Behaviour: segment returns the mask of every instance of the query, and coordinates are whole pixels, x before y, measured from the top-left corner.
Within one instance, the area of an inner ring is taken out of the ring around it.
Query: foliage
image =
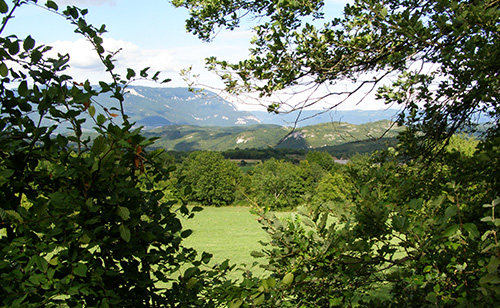
[[[334,168],[335,164],[334,158],[329,154],[325,152],[311,151],[309,152],[308,152],[306,156],[306,160],[310,163],[315,163],[319,165],[323,170],[328,171],[332,170]]]
[[[402,107],[399,122],[410,127],[412,133],[421,132],[418,138],[428,150],[461,129],[470,125],[480,112],[492,117],[494,123],[498,123],[499,111],[499,61],[498,53],[500,18],[499,2],[495,0],[464,1],[458,0],[397,1],[357,0],[345,6],[342,18],[327,19],[322,10],[326,5],[325,1],[281,0],[248,1],[244,0],[216,1],[190,0],[175,0],[173,4],[189,9],[191,16],[187,21],[188,30],[208,41],[219,28],[235,29],[246,15],[256,21],[249,58],[233,64],[211,57],[207,61],[208,66],[218,72],[225,82],[227,91],[234,93],[254,91],[266,96],[286,88],[300,85],[315,89],[345,81],[355,83],[345,91],[321,93],[324,98],[333,96],[331,108],[336,107],[357,92],[373,91],[378,88],[377,97],[389,104],[395,103]],[[279,112],[286,104],[274,103],[268,107],[270,112]]]
[[[305,191],[305,182],[301,175],[302,171],[300,167],[288,162],[280,161],[273,158],[255,166],[252,175],[252,199],[258,204],[269,209],[292,209],[303,202],[303,194]]]
[[[397,123],[408,127],[399,137],[401,144],[373,157],[358,156],[347,168],[353,188],[345,197],[353,204],[344,224],[328,207],[312,213],[307,208],[294,218],[283,221],[258,208],[264,228],[270,233],[272,240],[260,255],[266,258],[273,275],[262,279],[248,277],[242,284],[228,289],[227,297],[231,307],[248,306],[290,307],[333,306],[400,306],[489,307],[498,303],[499,266],[498,233],[498,161],[500,62],[498,55],[500,17],[499,2],[495,0],[464,1],[460,0],[396,1],[357,0],[345,6],[343,16],[321,23],[325,1],[282,0],[232,1],[174,0],[173,4],[189,8],[192,17],[187,21],[188,30],[208,41],[219,27],[234,29],[246,15],[256,21],[249,58],[235,64],[213,58],[207,59],[208,67],[220,74],[229,93],[256,92],[263,98],[285,89],[300,90],[328,88],[332,85],[345,84],[346,90],[319,93],[330,100],[332,108],[361,93],[375,91],[378,99],[402,107]],[[472,129],[480,116],[486,114],[491,120],[490,130],[476,146],[464,139],[450,139],[455,133]],[[279,101],[268,106],[268,112],[278,113],[289,106]],[[288,137],[290,142],[305,143],[298,138],[302,131]],[[313,100],[299,105],[299,109],[317,102]]]
[[[456,150],[452,147],[446,160],[431,162],[437,166],[427,166],[432,170],[444,169],[445,173],[435,174],[418,172],[424,170],[422,164],[401,164],[395,152],[357,161],[365,165],[350,171],[354,183],[346,197],[351,205],[342,212],[336,211],[338,207],[322,207],[314,210],[299,208],[296,215],[284,220],[269,212],[258,209],[264,229],[271,235],[271,241],[256,256],[265,257],[267,268],[273,275],[259,279],[248,277],[243,284],[246,290],[235,289],[228,293],[235,307],[258,305],[265,307],[328,307],[345,306],[378,307],[425,307],[438,306],[451,307],[490,306],[499,301],[498,285],[500,281],[498,239],[498,199],[490,197],[496,193],[492,191],[483,197],[493,200],[484,205],[479,200],[470,197],[470,191],[461,189],[458,181],[454,183],[443,180],[472,179],[476,172],[473,167],[469,167],[470,147],[464,146],[464,156],[456,156]],[[451,167],[456,164],[464,167],[459,174]],[[354,170],[360,170],[361,181],[356,181]],[[481,191],[496,184],[483,182]],[[487,179],[494,180],[496,176],[490,172]],[[492,161],[484,160],[483,170]],[[477,155],[484,150],[479,148],[473,153]],[[480,217],[470,214],[480,212]],[[416,188],[414,195],[409,193]]]
[[[241,172],[236,164],[227,160],[218,152],[211,152],[206,151],[202,152],[193,152],[184,162],[179,171],[180,176],[184,178],[184,182],[193,187],[192,200],[200,202],[204,205],[213,205],[218,206],[225,205],[229,205],[233,203],[235,199],[236,188],[241,176]]]
[[[111,75],[112,83],[100,82],[98,91],[87,82],[81,83],[64,74],[70,56],[47,57],[50,47],[38,45],[31,36],[22,39],[14,36],[0,37],[0,95],[1,99],[0,136],[0,275],[0,305],[7,307],[150,307],[211,306],[217,299],[204,296],[217,280],[218,273],[199,270],[200,264],[209,262],[211,256],[205,253],[199,259],[195,250],[183,247],[180,242],[191,233],[184,229],[172,207],[176,200],[165,198],[165,192],[154,187],[153,183],[168,179],[173,169],[164,165],[168,160],[158,151],[149,152],[147,148],[153,141],[142,136],[128,120],[123,107],[123,97],[126,86],[135,79],[136,72],[129,68],[126,79],[113,72],[114,53],[104,49],[101,36],[105,31],[105,27],[96,28],[85,21],[87,11],[72,6],[61,11],[54,1],[46,1],[45,8],[65,18],[94,46],[103,66]],[[0,12],[3,17],[1,32],[15,11],[27,5],[37,5],[35,1],[15,1],[10,5],[0,0]],[[82,137],[82,124],[89,115],[97,136],[92,140]],[[111,95],[115,100],[115,105],[100,105],[93,100],[99,94]],[[71,134],[63,134],[55,132],[59,125],[70,125]],[[193,215],[187,208],[181,207],[179,212],[188,217]],[[146,69],[139,72],[137,78],[148,78]],[[150,79],[158,80],[157,72]]]
[[[336,172],[332,173],[328,173],[323,177],[321,179],[315,188],[311,202],[313,212],[319,212],[319,208],[326,208],[330,211],[336,211],[337,217],[341,217],[347,206],[349,205],[348,196],[352,189],[349,179],[341,172]]]
[[[239,148],[223,151],[222,154],[225,158],[232,159],[242,159],[267,160],[273,158],[280,160],[290,161],[294,157],[303,157],[306,153],[306,151],[302,149],[295,149],[277,148],[268,147],[264,148],[244,148],[246,149]]]

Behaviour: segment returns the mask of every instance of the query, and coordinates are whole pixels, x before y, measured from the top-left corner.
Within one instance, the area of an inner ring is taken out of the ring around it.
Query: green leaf
[[[471,237],[476,238],[480,236],[480,233],[476,225],[472,223],[467,223],[463,225],[464,230],[466,230],[469,234]]]
[[[0,0],[0,13],[7,13],[8,11],[8,6],[5,2],[4,0]]]
[[[445,237],[449,237],[453,235],[459,230],[459,225],[457,224],[453,224],[455,225],[450,226],[444,231],[443,236]]]
[[[131,234],[129,229],[124,225],[122,223],[119,228],[120,235],[124,241],[129,242],[131,238]]]
[[[330,300],[330,305],[333,307],[339,306],[341,305],[343,301],[343,297],[336,297]]]
[[[380,12],[381,16],[384,18],[387,16],[388,12],[387,8],[385,6]]]
[[[0,63],[0,76],[5,77],[8,75],[8,69],[4,62]]]
[[[256,258],[260,258],[265,256],[265,254],[261,252],[257,251],[253,251],[249,254],[253,257]]]
[[[18,89],[19,96],[20,95],[26,97],[28,94],[28,89],[27,82],[28,81],[24,80],[19,84]]]
[[[239,299],[234,299],[230,302],[228,307],[231,308],[236,308],[240,307],[243,303],[243,301],[242,300],[238,298]]]
[[[198,281],[199,280],[193,277],[191,278],[190,278],[186,284],[186,287],[189,289],[193,288],[196,284]]]
[[[410,199],[409,206],[410,208],[416,210],[420,210],[422,207],[423,203],[423,199],[412,199],[411,201]]]
[[[127,207],[117,206],[117,214],[125,221],[129,219],[130,217],[130,212],[128,208]]]
[[[58,258],[59,257],[55,256],[51,258],[48,263],[51,265],[56,266],[58,263]]]
[[[313,228],[317,227],[316,226],[313,221],[306,217],[302,217],[302,222],[307,226]]]
[[[446,209],[444,217],[444,222],[445,222],[449,221],[447,220],[454,216],[457,215],[458,211],[457,206],[455,205],[451,205]]]
[[[12,41],[14,42],[10,42],[8,49],[9,53],[12,55],[16,55],[20,50],[19,42],[17,41]]]
[[[491,230],[488,231],[487,231],[482,235],[481,240],[481,241],[485,241],[490,235],[495,234],[495,231]]]
[[[257,306],[258,306],[264,303],[265,299],[265,294],[263,293],[262,292],[259,296],[254,299],[254,305]]]
[[[493,274],[493,273],[497,272],[497,270],[500,264],[500,260],[496,257],[495,256],[491,256],[490,261],[487,267],[487,268],[489,274]]]
[[[494,284],[498,284],[500,283],[500,279],[496,273],[494,274],[490,273],[484,276],[479,279],[479,284],[482,285],[487,283]]]
[[[196,267],[191,267],[187,269],[186,270],[184,273],[184,278],[190,278],[198,274],[201,271]]]
[[[104,124],[106,121],[106,117],[104,115],[100,114],[97,117],[97,124],[100,125]]]
[[[144,78],[146,78],[148,75],[147,71],[151,68],[149,67],[148,67],[144,68],[144,69],[140,71],[140,76]]]
[[[291,284],[293,282],[294,278],[294,274],[290,272],[291,273],[287,273],[283,278],[282,283],[287,286]]]
[[[129,80],[134,77],[136,76],[136,75],[135,71],[129,68],[128,67],[127,72],[126,78]]]
[[[269,288],[273,288],[275,287],[277,282],[276,281],[273,277],[270,277],[266,279],[265,282]]]
[[[35,45],[35,41],[30,35],[24,40],[23,45],[23,47],[25,51],[27,51],[33,49]]]
[[[46,3],[46,7],[50,9],[52,9],[56,11],[58,10],[58,6],[57,5],[54,1],[48,0]]]
[[[88,107],[89,116],[90,115],[92,117],[94,117],[96,112],[95,107],[91,105]]]
[[[308,216],[309,214],[309,212],[307,208],[302,206],[298,207],[297,206],[296,212],[301,215],[304,216]]]
[[[106,298],[104,298],[101,302],[99,306],[99,308],[109,308],[109,306],[108,302]]]
[[[198,206],[194,206],[191,211],[194,212],[199,212],[203,211],[203,207]]]
[[[12,218],[17,220],[19,223],[23,223],[24,221],[20,214],[17,212],[13,210],[5,210],[5,213]]]
[[[438,299],[437,300],[437,295],[433,292],[431,292],[427,294],[426,299],[428,301],[432,303],[437,303]]]
[[[85,277],[87,274],[87,269],[88,271],[87,265],[86,265],[82,263],[78,263],[76,267],[74,267],[73,271],[75,275],[82,277]]]
[[[181,236],[182,238],[186,238],[190,236],[193,232],[192,230],[188,229],[186,231],[185,229],[182,233],[181,231]]]
[[[104,138],[100,136],[93,140],[93,142],[91,150],[94,154],[98,155],[102,153],[107,147],[105,138]]]
[[[34,260],[36,265],[39,270],[45,273],[46,272],[48,267],[48,263],[43,257],[39,256],[34,256],[35,259]]]
[[[492,249],[497,247],[498,246],[494,243],[492,244],[491,244],[481,250],[481,253],[485,253],[491,250]]]
[[[14,174],[14,170],[10,169],[8,169],[0,171],[0,178],[5,178],[5,179],[10,177]]]

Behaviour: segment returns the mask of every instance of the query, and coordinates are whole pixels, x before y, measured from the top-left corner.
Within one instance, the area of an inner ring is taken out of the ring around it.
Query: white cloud
[[[92,46],[89,42],[84,39],[80,39],[76,41],[57,41],[49,45],[53,47],[52,52],[55,53],[66,54],[67,52],[70,56],[70,65],[75,68],[84,69],[96,69],[100,66],[100,62],[96,52],[92,50]]]
[[[103,45],[107,51],[114,52],[120,50],[115,57],[116,72],[124,74],[127,68],[131,68],[138,71],[147,67],[151,67],[151,72],[156,71],[161,71],[169,73],[178,72],[182,66],[180,62],[175,59],[172,52],[167,49],[143,49],[133,43],[110,38],[106,38]],[[109,73],[105,72],[105,69],[92,45],[86,39],[79,39],[75,41],[57,41],[48,45],[53,47],[52,53],[70,54],[70,59],[68,73],[76,79],[90,79],[91,82],[96,82],[108,79]]]

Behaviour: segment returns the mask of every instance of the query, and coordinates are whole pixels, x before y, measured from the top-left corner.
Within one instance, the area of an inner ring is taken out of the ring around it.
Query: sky
[[[181,70],[191,67],[194,74],[198,74],[200,86],[205,86],[212,89],[220,89],[224,86],[215,74],[205,69],[205,58],[212,56],[234,62],[244,59],[248,54],[252,32],[250,25],[243,25],[235,31],[222,30],[212,42],[206,43],[186,31],[185,24],[189,12],[185,9],[173,7],[168,0],[149,0],[145,1],[129,0],[55,0],[61,9],[69,4],[88,9],[87,21],[98,27],[104,23],[108,32],[104,36],[104,47],[109,50],[122,49],[116,58],[117,72],[124,73],[127,67],[137,70],[150,66],[152,71],[161,71],[160,79],[169,78],[173,80],[165,86],[174,87],[187,87],[188,85],[179,74]],[[53,46],[55,52],[69,53],[71,69],[66,72],[78,80],[84,81],[88,79],[93,83],[103,80],[109,80],[109,75],[104,70],[90,44],[81,35],[74,33],[74,28],[63,18],[34,5],[25,5],[18,9],[2,34],[14,33],[21,39],[30,34],[38,43]],[[341,15],[346,0],[326,0],[325,13],[329,19]],[[247,99],[224,97],[238,105],[239,110],[253,110],[260,108],[253,103],[248,103]],[[374,105],[371,101],[368,105],[345,104],[341,109],[375,109],[388,108],[382,104]],[[293,98],[299,104],[306,97],[298,95]],[[157,84],[150,83],[141,85],[158,86]],[[44,4],[45,0],[39,0],[39,4]],[[245,100],[248,104],[238,104]]]

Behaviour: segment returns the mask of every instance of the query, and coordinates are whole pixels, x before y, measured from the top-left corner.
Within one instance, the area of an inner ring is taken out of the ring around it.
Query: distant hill
[[[326,123],[298,128],[292,132],[290,128],[274,125],[259,125],[232,127],[207,127],[180,125],[167,126],[143,132],[149,137],[160,137],[155,143],[155,147],[160,147],[170,150],[184,151],[197,150],[215,150],[222,151],[237,148],[256,148],[275,147],[298,149],[317,149],[335,146],[350,142],[380,142],[376,140],[383,136],[387,138],[394,137],[401,128],[395,128],[384,134],[391,125],[390,121],[385,120],[365,124],[357,125],[346,123]]]
[[[237,148],[262,148],[276,146],[279,140],[285,137],[289,131],[287,128],[276,125],[259,125],[232,127],[218,127],[200,126],[175,125],[171,126],[166,126],[143,132],[146,137],[160,137],[155,143],[155,147],[160,147],[169,150],[183,151],[200,150],[215,150],[220,151]]]

